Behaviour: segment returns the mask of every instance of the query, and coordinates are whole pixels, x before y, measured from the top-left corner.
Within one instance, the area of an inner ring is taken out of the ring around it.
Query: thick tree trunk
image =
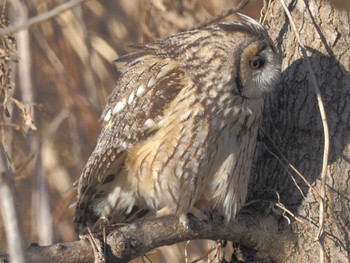
[[[319,245],[316,241],[319,223],[319,197],[284,163],[275,146],[306,178],[319,193],[321,185],[320,178],[324,147],[324,135],[314,87],[295,35],[279,1],[273,1],[267,16],[267,25],[270,34],[282,56],[282,81],[276,90],[266,101],[260,142],[258,146],[257,163],[251,182],[250,193],[250,200],[271,198],[276,201],[280,197],[280,202],[300,218],[302,222],[292,219],[291,228],[297,241],[295,247],[284,249],[284,257],[279,257],[285,262],[320,262]],[[330,132],[330,154],[326,182],[324,244],[327,257],[333,262],[350,262],[350,254],[350,138],[350,16],[348,11],[335,9],[328,1],[291,0],[286,2],[301,37],[301,41],[307,48],[309,57],[319,85],[325,106]]]

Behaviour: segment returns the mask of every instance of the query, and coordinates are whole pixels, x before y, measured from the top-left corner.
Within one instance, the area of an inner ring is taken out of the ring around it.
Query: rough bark
[[[281,164],[276,149],[266,135],[267,134],[282,153],[306,178],[319,192],[321,184],[320,176],[324,146],[323,130],[314,88],[310,80],[310,74],[303,58],[294,33],[279,1],[274,1],[268,14],[267,21],[272,39],[276,40],[277,46],[282,55],[282,80],[276,91],[267,98],[262,128],[262,138],[258,148],[258,163],[253,176],[250,191],[251,199],[271,197],[277,202],[277,195],[272,192],[279,193],[281,203],[303,220],[303,223],[293,220],[291,226],[298,243],[293,249],[287,249],[288,256],[284,262],[320,262],[319,253],[319,246],[315,239],[317,235],[319,218],[319,207],[318,198],[291,169]],[[294,0],[286,1],[303,43],[308,48],[308,54],[320,88],[325,105],[330,131],[330,156],[328,167],[326,186],[326,203],[324,235],[323,236],[326,253],[330,262],[349,262],[350,198],[349,182],[350,176],[350,114],[350,51],[350,20],[349,12],[337,9],[326,1],[313,1]]]

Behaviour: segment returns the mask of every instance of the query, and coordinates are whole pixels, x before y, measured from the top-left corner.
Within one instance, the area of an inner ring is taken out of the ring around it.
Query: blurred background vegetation
[[[127,46],[134,43],[146,43],[171,34],[191,28],[233,7],[239,1],[227,0],[106,0],[100,1],[90,0],[49,20],[14,34],[17,46],[18,62],[11,62],[12,80],[9,95],[13,98],[5,105],[0,99],[0,113],[1,140],[10,159],[17,192],[17,202],[27,246],[33,242],[42,245],[77,240],[78,238],[72,226],[74,208],[68,208],[75,200],[76,193],[73,187],[95,145],[100,129],[99,118],[118,75],[112,60],[133,50]],[[1,0],[1,8],[6,3],[5,13],[12,25],[23,23],[29,18],[41,15],[66,2],[59,0]],[[164,250],[153,257],[155,261],[163,262],[165,257],[177,258],[184,254],[184,245]],[[264,1],[253,0],[241,12],[258,19]],[[204,253],[213,243],[203,242],[202,246],[195,243],[189,246],[188,251],[189,257],[194,258]],[[6,238],[3,226],[4,223],[0,217],[0,252],[7,251]],[[232,20],[234,16],[228,16],[225,20]],[[16,105],[16,100],[24,102]]]

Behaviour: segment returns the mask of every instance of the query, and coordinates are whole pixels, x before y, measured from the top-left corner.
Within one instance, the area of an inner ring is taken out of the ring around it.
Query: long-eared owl
[[[280,61],[266,30],[256,21],[240,14],[240,21],[224,22],[201,29],[180,33],[143,46],[137,46],[137,52],[123,56],[116,61],[120,75],[106,107],[102,115],[103,127],[96,146],[83,171],[78,184],[78,196],[74,221],[77,232],[82,232],[101,218],[107,218],[111,222],[124,222],[138,211],[147,210],[159,216],[173,213],[186,225],[187,213],[202,211],[203,207],[215,209],[229,222],[233,219],[245,200],[253,155],[256,144],[259,120],[263,108],[264,94],[274,87],[280,77]]]

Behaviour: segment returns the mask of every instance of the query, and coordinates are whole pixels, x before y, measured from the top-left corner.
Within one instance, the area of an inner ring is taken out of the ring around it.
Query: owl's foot
[[[180,223],[185,227],[183,228],[189,229],[190,227],[189,228],[189,223],[187,215],[187,213],[180,213],[178,217],[179,217],[179,218]]]
[[[210,222],[212,208],[209,209],[207,205],[206,208],[202,210],[196,207],[194,207],[187,213],[191,214],[199,220],[207,223]],[[161,217],[169,215],[175,215],[175,213],[172,208],[168,207],[168,206],[156,211],[156,217]],[[189,229],[189,222],[188,217],[186,212],[180,212],[179,214],[178,212],[178,217],[181,224],[187,229]]]
[[[200,221],[204,222],[208,224],[208,223],[212,222],[213,219],[216,213],[218,212],[211,207],[206,206],[205,210],[204,208],[203,210],[196,207],[193,207],[188,213],[192,215]],[[180,215],[179,213],[179,218],[180,222],[184,225],[184,227],[188,229],[189,228],[189,224],[188,217],[186,213],[181,213]]]
[[[204,212],[207,216],[208,220],[206,222],[210,224],[211,223],[216,219],[219,218],[222,220],[225,218],[219,213],[219,211],[211,207],[211,208],[207,210]]]
[[[161,217],[169,215],[175,215],[176,213],[171,207],[167,206],[161,209],[156,211],[156,217]],[[181,224],[187,229],[189,229],[189,224],[187,216],[187,213],[183,212],[179,212],[181,213],[178,213],[178,217]]]
[[[191,214],[199,220],[201,221],[208,222],[209,220],[209,216],[207,212],[207,210],[203,210],[195,207],[193,207],[189,213]]]
[[[156,218],[165,216],[169,215],[173,215],[175,214],[173,210],[173,209],[168,206],[165,207],[156,211],[156,217],[158,217]]]
[[[210,223],[217,217],[219,216],[219,211],[216,210],[214,205],[204,200],[201,200],[196,203],[194,208],[192,209],[196,212],[194,213],[191,212],[195,217],[204,222],[209,224]]]

